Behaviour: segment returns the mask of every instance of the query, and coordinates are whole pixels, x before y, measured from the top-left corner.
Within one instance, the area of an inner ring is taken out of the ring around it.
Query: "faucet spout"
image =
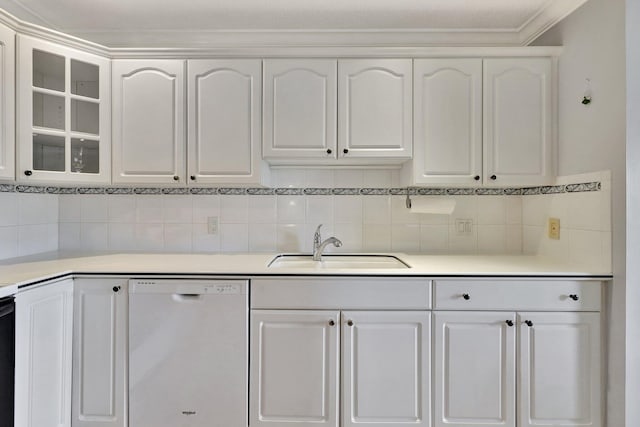
[[[315,261],[322,261],[322,254],[324,250],[327,245],[332,244],[336,247],[340,247],[342,246],[342,242],[338,239],[335,237],[330,237],[325,240],[321,242],[317,248],[314,248],[313,259]]]

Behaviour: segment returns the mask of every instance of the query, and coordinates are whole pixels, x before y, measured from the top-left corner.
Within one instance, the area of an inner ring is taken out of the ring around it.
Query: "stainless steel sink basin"
[[[314,261],[311,255],[278,255],[268,265],[269,268],[285,269],[386,269],[410,268],[411,267],[395,256],[389,255],[332,255],[328,254],[322,256],[322,261]]]

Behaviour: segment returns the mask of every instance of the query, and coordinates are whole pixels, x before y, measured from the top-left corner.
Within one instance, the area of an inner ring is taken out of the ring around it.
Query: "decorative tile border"
[[[517,188],[461,188],[439,187],[369,188],[255,188],[229,187],[212,187],[208,188],[200,187],[191,188],[187,187],[65,187],[0,184],[0,193],[9,192],[45,194],[124,195],[248,195],[293,195],[297,196],[308,195],[353,195],[376,196],[392,195],[403,196],[409,195],[432,196],[459,196],[476,195],[480,196],[491,195],[520,195],[525,196],[534,195],[601,191],[602,185],[599,181],[574,184]]]

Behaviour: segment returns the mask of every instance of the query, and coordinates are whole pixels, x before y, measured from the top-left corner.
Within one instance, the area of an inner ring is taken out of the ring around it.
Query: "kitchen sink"
[[[357,254],[335,255],[326,254],[322,256],[322,261],[314,261],[311,255],[291,255],[283,254],[275,257],[268,265],[269,268],[284,269],[371,269],[375,270],[380,269],[402,269],[411,267],[395,256],[389,255],[365,255]]]

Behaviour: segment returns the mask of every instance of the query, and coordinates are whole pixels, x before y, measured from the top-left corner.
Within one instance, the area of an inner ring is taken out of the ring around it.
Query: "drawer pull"
[[[525,320],[524,322],[528,327],[532,327],[533,326],[533,322],[529,320]]]
[[[470,299],[470,295],[467,293],[463,293],[462,296],[463,299],[468,300]]]
[[[574,301],[578,301],[579,300],[579,296],[575,294],[570,294],[569,297],[571,299]]]
[[[347,323],[348,326],[353,326],[353,322],[352,320],[348,320]]]
[[[115,286],[112,288],[113,292],[117,292],[116,293],[120,291],[121,287],[119,286]]]
[[[511,320],[506,320],[506,324],[510,327],[512,327],[514,324],[515,323]]]
[[[335,322],[333,319],[329,321],[329,325],[332,326],[336,325],[335,324]]]

